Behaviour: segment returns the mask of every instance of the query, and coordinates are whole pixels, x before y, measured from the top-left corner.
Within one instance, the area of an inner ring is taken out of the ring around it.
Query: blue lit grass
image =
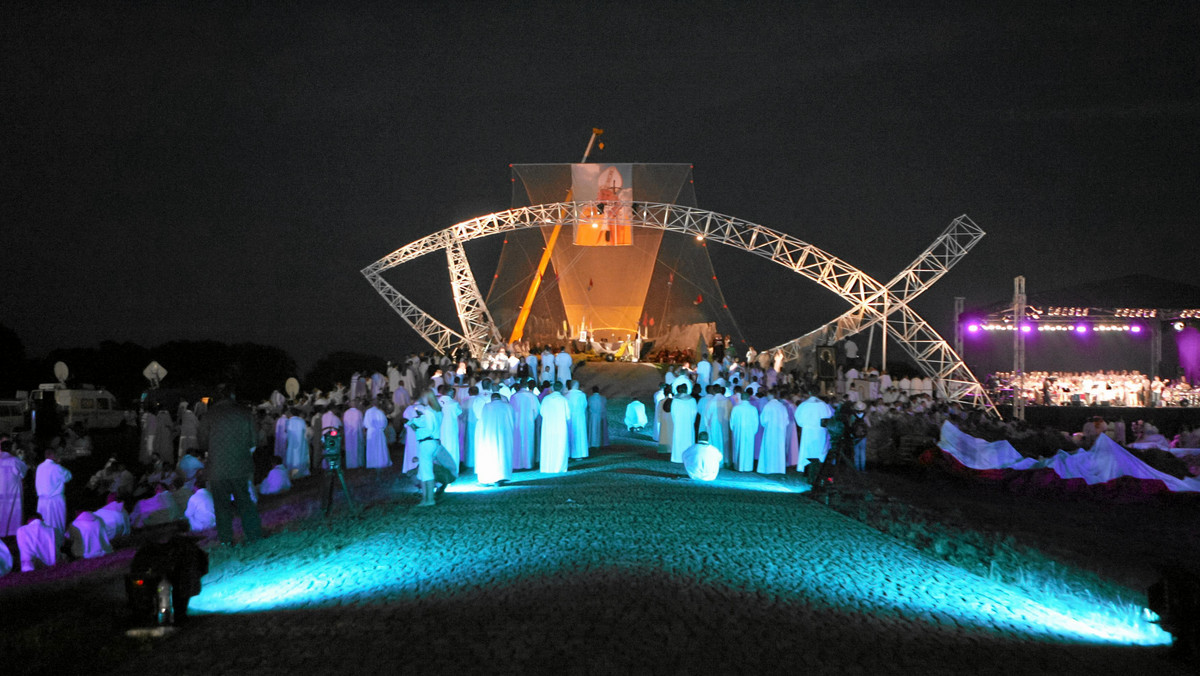
[[[1153,645],[1165,642],[1155,626],[1117,612],[1064,603],[1056,594],[1033,596],[922,554],[801,497],[788,488],[799,480],[730,475],[714,485],[691,483],[677,466],[627,453],[584,460],[565,477],[519,472],[512,486],[450,494],[435,508],[419,510],[408,497],[370,507],[360,519],[309,520],[256,546],[216,554],[203,594],[192,603],[196,613],[215,614],[424,603],[600,576],[609,582],[660,574],[701,595],[749,595],[777,605],[846,613],[856,622],[885,617],[903,623],[944,627],[968,634],[1037,642]]]
[[[1093,574],[1063,565],[1032,548],[1019,546],[1012,536],[964,529],[940,522],[902,503],[882,502],[869,492],[856,495],[836,493],[830,496],[830,504],[841,512],[875,528],[914,548],[967,571],[1016,588],[1045,607],[1097,629],[1095,634],[1102,639],[1127,640],[1139,645],[1163,645],[1171,643],[1170,635],[1149,620],[1153,617],[1143,604],[1131,601],[1133,594]]]

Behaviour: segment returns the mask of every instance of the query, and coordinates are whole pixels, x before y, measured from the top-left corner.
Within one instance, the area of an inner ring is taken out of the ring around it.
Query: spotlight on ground
[[[1148,610],[1158,617],[1148,618],[1173,636],[1175,640],[1174,647],[1179,657],[1195,659],[1200,656],[1200,577],[1181,569],[1168,569],[1163,571],[1162,577],[1148,589]]]

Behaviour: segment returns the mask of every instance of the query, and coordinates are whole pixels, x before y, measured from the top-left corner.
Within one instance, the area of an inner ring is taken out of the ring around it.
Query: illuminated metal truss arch
[[[940,381],[944,397],[953,401],[973,400],[995,410],[979,382],[945,340],[907,304],[937,280],[981,238],[984,232],[964,216],[957,219],[917,260],[886,286],[839,258],[793,236],[737,218],[687,206],[655,203],[634,203],[630,225],[686,235],[723,244],[763,257],[811,280],[844,298],[852,307],[844,316],[847,330],[855,333],[887,318],[895,339],[926,374]],[[451,226],[401,247],[360,271],[396,312],[435,349],[444,352],[464,346],[477,358],[501,340],[472,276],[462,245],[467,241],[518,230],[576,223],[581,214],[595,208],[596,202],[565,202],[534,205],[490,214]],[[418,308],[381,277],[383,272],[424,255],[446,249],[455,301],[463,331],[458,333]],[[791,342],[780,347],[798,355]]]

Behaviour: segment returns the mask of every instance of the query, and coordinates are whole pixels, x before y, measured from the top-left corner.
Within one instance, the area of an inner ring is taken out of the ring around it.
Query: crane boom
[[[527,321],[542,278],[549,263],[563,224],[560,219],[555,225],[548,239],[535,274],[513,328],[509,342],[515,342],[522,339],[525,325]],[[602,129],[594,128],[581,162],[585,163],[593,147],[597,137],[603,133]],[[569,190],[566,202],[572,201],[573,194]]]

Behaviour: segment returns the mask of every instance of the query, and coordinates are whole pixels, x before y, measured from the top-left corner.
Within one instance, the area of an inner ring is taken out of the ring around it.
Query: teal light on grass
[[[485,547],[468,556],[459,556],[449,565],[442,551],[415,546],[403,552],[406,566],[380,565],[377,547],[395,545],[395,541],[354,545],[322,558],[295,557],[275,560],[251,569],[226,575],[218,566],[190,607],[197,613],[242,613],[352,602],[378,603],[402,601],[448,592],[476,574],[511,583],[522,577],[559,577],[574,567],[563,553],[532,568],[519,561],[507,560]],[[860,572],[852,578],[842,578],[805,597],[831,607],[866,607],[884,616],[940,617],[977,630],[1049,641],[1142,645],[1167,645],[1172,639],[1137,607],[1108,608],[1095,604],[1090,612],[1079,603],[1049,599],[1032,599],[1018,591],[930,560],[931,570],[917,572],[926,588],[925,593],[904,598],[893,592],[900,584],[887,569]],[[760,581],[728,580],[739,587],[749,585],[768,592],[794,588],[795,578],[806,576],[800,568],[779,569],[779,574]]]
[[[580,477],[580,483],[556,482],[536,472],[516,474],[518,480],[502,487],[482,487],[469,475],[448,489],[463,496],[427,510],[406,506],[386,506],[372,522],[328,535],[319,527],[281,533],[263,544],[270,549],[243,551],[254,559],[215,557],[211,572],[190,608],[201,614],[245,613],[349,603],[382,604],[449,597],[460,592],[489,593],[533,580],[565,580],[599,561],[620,577],[639,579],[650,571],[680,580],[680,584],[769,597],[782,604],[870,613],[882,618],[908,618],[933,625],[954,626],[978,635],[1056,643],[1164,645],[1172,640],[1140,607],[1074,597],[1032,594],[967,572],[883,536],[860,523],[789,494],[802,490],[802,481],[724,472],[710,484],[661,474],[622,474],[617,480],[652,487],[663,502],[641,500],[625,507],[637,529],[580,538],[593,514],[610,514],[623,506],[602,469]],[[720,564],[698,547],[730,537],[725,503],[764,516],[741,523],[735,539],[754,542],[753,568]],[[846,537],[858,547],[855,565],[843,565],[839,554],[814,554],[813,543],[824,537]],[[691,527],[671,528],[653,520],[666,514],[672,519],[698,518]],[[521,517],[497,520],[495,511],[510,509]],[[678,505],[666,513],[661,505]]]

